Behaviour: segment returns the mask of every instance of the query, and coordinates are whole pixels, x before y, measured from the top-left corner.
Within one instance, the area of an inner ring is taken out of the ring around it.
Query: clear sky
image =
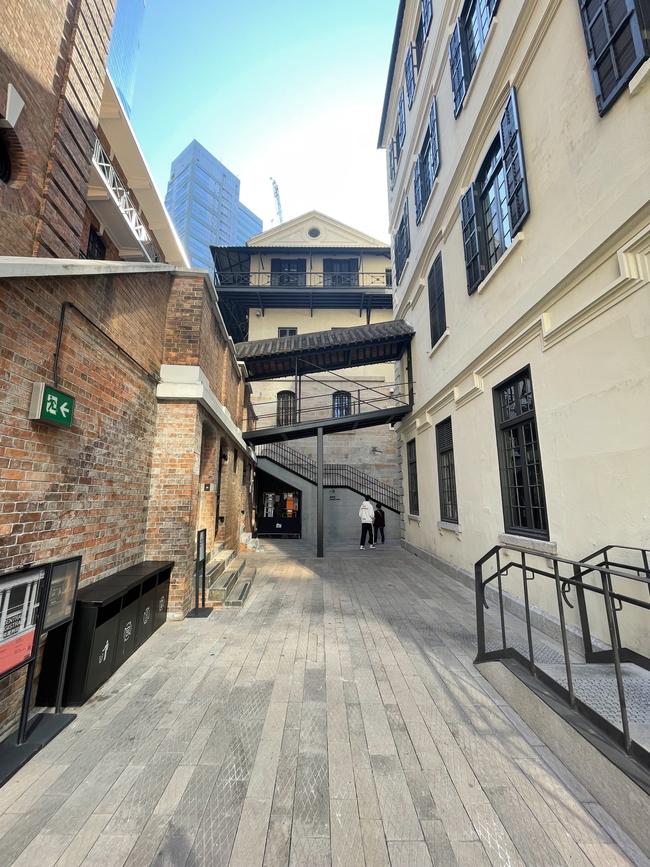
[[[241,201],[262,218],[266,229],[272,226],[276,215],[269,176],[279,183],[285,221],[314,208],[381,239],[388,239],[385,155],[376,145],[398,0],[325,0],[319,3],[289,0],[148,0],[143,26],[131,120],[158,187],[164,197],[172,160],[194,137],[241,179]]]

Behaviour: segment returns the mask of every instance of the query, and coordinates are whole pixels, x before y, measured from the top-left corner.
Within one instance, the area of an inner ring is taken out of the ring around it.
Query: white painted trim
[[[509,533],[499,533],[498,538],[499,544],[512,547],[518,549],[523,548],[534,551],[543,555],[557,555],[557,543],[552,541],[541,540]]]
[[[440,532],[445,531],[453,532],[458,538],[462,532],[461,524],[455,524],[451,522],[441,520],[437,522],[437,527]]]
[[[160,371],[161,380],[157,387],[156,396],[159,401],[184,402],[198,402],[255,463],[256,459],[253,449],[243,439],[242,432],[233,420],[229,411],[218,399],[210,387],[206,375],[198,365],[174,365],[162,364]]]
[[[422,521],[422,520],[420,516],[413,515],[411,514],[407,514],[407,517],[410,522],[418,523],[416,524],[420,525]]]
[[[650,59],[647,59],[632,78],[629,83],[628,88],[631,96],[637,95],[644,87],[650,83]]]
[[[186,270],[163,263],[129,262],[100,260],[68,259],[61,259],[34,257],[24,257],[2,256],[0,260],[0,278],[75,276],[84,276],[118,274],[153,273],[169,273]]]
[[[431,358],[435,352],[436,352],[446,339],[450,333],[448,326],[434,345],[428,352],[428,357]]]
[[[488,286],[495,277],[516,248],[521,244],[525,237],[524,232],[518,232],[508,248],[478,286],[476,294],[480,295]]]

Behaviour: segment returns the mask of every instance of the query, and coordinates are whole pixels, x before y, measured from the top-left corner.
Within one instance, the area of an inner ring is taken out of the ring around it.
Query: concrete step
[[[212,605],[223,605],[245,566],[245,560],[237,558],[218,573],[215,580],[210,584],[207,596],[208,603]]]
[[[256,568],[249,567],[241,570],[239,579],[232,587],[225,601],[225,606],[230,607],[242,607],[246,601],[256,574]]]
[[[211,557],[206,566],[206,583],[208,587],[215,583],[217,579],[229,565],[236,555],[234,551],[228,549],[224,549],[223,543],[219,543],[221,547]]]

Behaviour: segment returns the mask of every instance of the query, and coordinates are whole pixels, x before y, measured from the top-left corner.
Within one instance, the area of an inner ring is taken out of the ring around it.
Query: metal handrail
[[[650,572],[646,569],[648,549],[609,545],[579,561],[520,547],[498,544],[475,563],[475,584],[478,652],[476,663],[495,659],[518,658],[527,665],[533,675],[543,677],[546,682],[551,679],[535,664],[528,584],[538,576],[554,580],[567,683],[568,703],[575,709],[584,711],[585,707],[576,697],[571,666],[564,606],[575,608],[568,596],[574,587],[580,617],[586,662],[609,662],[614,665],[622,727],[623,745],[628,754],[643,752],[631,739],[621,664],[631,662],[650,669],[650,660],[638,652],[625,647],[622,643],[618,615],[624,604],[650,611],[650,603],[614,589],[612,579],[621,579],[647,585],[650,591]],[[512,570],[519,570],[522,576],[528,652],[528,660],[507,641],[502,581]],[[594,653],[591,646],[591,637],[585,592],[595,594],[604,599],[611,649]],[[499,605],[500,629],[502,648],[487,651],[485,631],[486,587],[496,580]],[[623,563],[609,564],[607,553],[616,548],[644,554],[644,567],[640,569]],[[582,580],[589,575],[596,575],[601,586],[586,583]],[[494,570],[484,578],[483,567],[494,559]],[[502,560],[501,551],[507,551],[519,559]],[[563,696],[564,690],[553,680],[553,687]],[[552,564],[546,568],[539,564],[540,559]],[[604,560],[594,563],[588,562],[602,555]]]
[[[401,512],[401,491],[350,465],[329,463],[323,465],[323,487],[346,487],[364,496],[368,495],[376,502],[381,502],[392,511]],[[313,483],[317,484],[317,465],[310,457],[282,443],[271,443],[256,447],[258,457],[265,457]]]
[[[390,279],[385,272],[366,272],[362,270],[349,273],[334,273],[310,270],[298,273],[280,273],[268,271],[241,272],[216,270],[215,275],[216,284],[222,288],[250,288],[254,289],[265,288],[289,288],[342,289],[377,288],[385,289],[390,288]]]

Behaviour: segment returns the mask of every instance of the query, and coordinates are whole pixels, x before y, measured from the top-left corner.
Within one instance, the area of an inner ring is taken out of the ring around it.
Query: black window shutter
[[[580,9],[596,95],[598,109],[601,116],[611,106],[642,62],[650,53],[650,8],[645,0],[579,0]]]
[[[425,38],[428,34],[430,27],[432,19],[432,0],[422,0],[422,18],[423,30]]]
[[[398,127],[399,147],[400,151],[404,143],[406,131],[405,111],[403,90],[401,88],[400,91],[398,106]]]
[[[389,170],[389,177],[391,185],[394,183],[396,175],[395,145],[394,140],[390,140],[388,148]]]
[[[521,138],[519,126],[515,88],[510,93],[500,125],[501,147],[503,158],[512,237],[516,234],[522,226],[530,211]]]
[[[428,286],[430,317],[431,345],[434,346],[441,337],[446,328],[446,321],[444,297],[444,288],[442,258],[442,254],[438,254],[429,273],[428,280]]]
[[[414,70],[413,49],[411,44],[409,44],[405,60],[405,79],[407,94],[408,105],[409,109],[412,107],[415,88],[415,77]]]
[[[482,224],[479,218],[480,211],[478,189],[473,183],[461,199],[461,215],[464,252],[467,276],[468,294],[474,294],[486,271],[487,256],[485,250],[484,233]]]
[[[416,224],[419,224],[422,214],[421,174],[420,163],[419,157],[414,164],[413,177],[414,196],[415,200]]]
[[[460,19],[458,19],[449,44],[449,56],[452,87],[454,95],[454,115],[457,116],[461,109],[465,94],[467,81],[464,42],[464,35],[462,25]]]
[[[430,148],[431,158],[431,184],[438,174],[440,163],[438,129],[436,99],[434,96],[430,111],[429,122],[430,138],[431,144]]]

